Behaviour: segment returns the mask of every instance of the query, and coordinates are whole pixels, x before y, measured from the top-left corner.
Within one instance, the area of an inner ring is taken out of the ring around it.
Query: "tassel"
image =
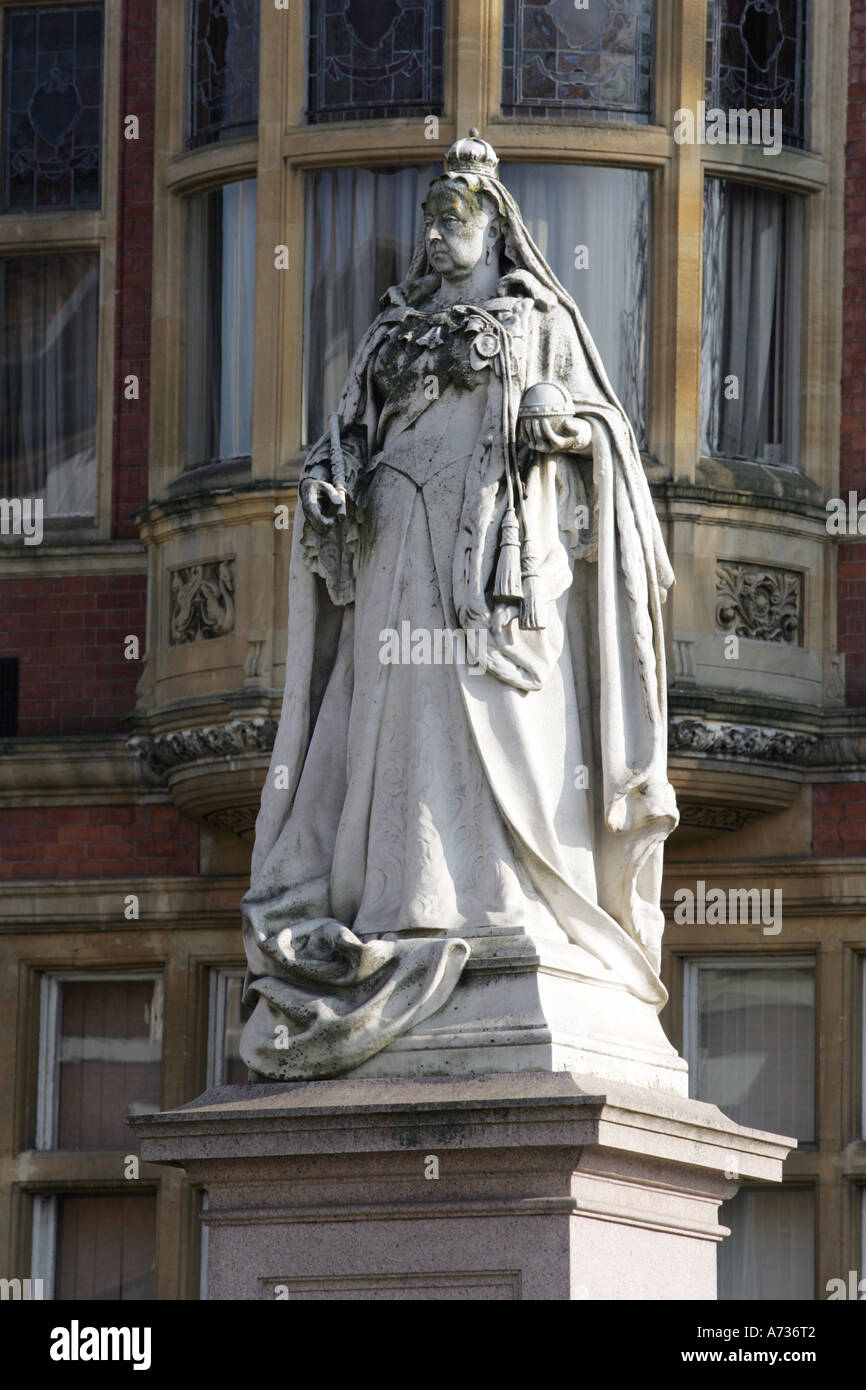
[[[539,560],[537,550],[529,539],[524,539],[522,549],[523,600],[518,624],[522,630],[542,630],[546,627],[541,617],[540,585],[538,568]]]
[[[499,602],[521,602],[523,595],[519,538],[519,527],[516,513],[513,507],[507,507],[501,527],[499,553],[494,589],[494,601]]]

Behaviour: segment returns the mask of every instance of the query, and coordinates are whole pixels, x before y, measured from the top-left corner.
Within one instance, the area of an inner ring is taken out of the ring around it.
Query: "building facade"
[[[581,309],[637,434],[678,582],[667,604],[671,769],[682,816],[666,855],[665,1030],[690,1063],[692,1091],[743,1123],[798,1138],[779,1189],[744,1188],[723,1212],[732,1231],[719,1256],[720,1297],[815,1299],[852,1269],[866,1277],[866,551],[866,48],[866,0],[406,0],[119,0],[74,4],[0,2],[0,510],[0,925],[4,941],[0,1030],[12,1084],[0,1134],[1,1272],[39,1279],[54,1298],[198,1298],[202,1260],[197,1193],[176,1171],[139,1165],[124,1115],[179,1105],[213,1083],[246,1079],[237,1054],[243,963],[238,902],[247,887],[252,830],[285,682],[288,550],[300,464],[337,400],[349,358],[383,291],[405,271],[419,229],[420,199],[451,143],[474,126],[492,143],[536,242]]]

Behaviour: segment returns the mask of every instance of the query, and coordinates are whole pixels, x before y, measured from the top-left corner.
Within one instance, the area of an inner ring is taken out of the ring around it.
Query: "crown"
[[[499,160],[492,146],[480,137],[478,129],[471,128],[467,137],[456,141],[449,150],[445,158],[445,163],[448,173],[464,172],[497,177]]]

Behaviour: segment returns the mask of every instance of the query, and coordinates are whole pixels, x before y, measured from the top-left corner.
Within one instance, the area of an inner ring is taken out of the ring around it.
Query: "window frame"
[[[224,1075],[225,1063],[226,986],[229,979],[245,979],[246,965],[210,965],[208,972],[208,1022],[206,1068],[206,1085],[208,1089],[226,1084]],[[203,1229],[203,1238],[206,1232],[206,1225]]]
[[[698,985],[700,969],[711,967],[743,970],[801,968],[808,963],[813,969],[815,989],[814,1019],[815,1023],[813,1089],[813,1128],[815,1137],[811,1140],[798,1140],[797,1147],[799,1152],[813,1152],[819,1147],[819,1095],[820,1073],[817,1022],[819,1015],[819,958],[817,953],[786,954],[775,957],[766,954],[754,955],[744,953],[714,954],[704,955],[685,954],[682,963],[682,1054],[689,1066],[689,1096],[693,1099],[703,1099],[697,1095],[697,1060],[699,1053],[700,1011],[698,1007]]]
[[[162,1035],[164,1016],[165,986],[164,972],[147,969],[114,971],[110,967],[99,971],[62,970],[42,972],[39,983],[38,1064],[34,1148],[42,1153],[62,1153],[56,1143],[58,1129],[60,1012],[62,985],[66,983],[116,982],[152,980],[156,986],[155,995],[160,1007],[160,1030]],[[162,1099],[162,1076],[164,1061],[161,1048],[160,1069],[160,1104]],[[121,1152],[100,1147],[95,1150],[76,1150],[76,1152]]]
[[[117,316],[115,307],[119,144],[122,118],[119,114],[122,16],[119,6],[103,0],[103,67],[100,172],[101,206],[79,210],[0,213],[0,257],[83,251],[97,252],[99,259],[99,320],[97,356],[96,480],[93,518],[45,518],[43,544],[28,548],[20,537],[0,536],[0,560],[12,554],[34,570],[47,550],[74,545],[86,546],[110,539],[112,526],[114,411],[116,391],[115,353]],[[53,6],[50,0],[0,0],[0,74],[5,69],[5,12],[12,9],[67,8],[93,0],[72,0]],[[3,110],[0,102],[0,150],[3,142]]]

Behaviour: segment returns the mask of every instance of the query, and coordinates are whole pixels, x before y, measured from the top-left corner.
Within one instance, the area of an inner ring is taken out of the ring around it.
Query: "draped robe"
[[[389,390],[381,371],[385,346],[421,313],[398,287],[356,352],[339,410],[350,512],[321,538],[298,513],[292,539],[286,692],[257,827],[251,888],[242,905],[249,970],[244,997],[255,1008],[242,1037],[241,1053],[255,1073],[286,1079],[335,1075],[350,1070],[439,1009],[457,986],[475,934],[499,925],[572,942],[577,969],[589,978],[615,979],[658,1008],[666,997],[658,976],[662,919],[658,904],[661,845],[677,820],[666,772],[665,673],[660,604],[672,578],[633,435],[574,306],[541,278],[522,268],[502,278],[496,298],[482,307],[508,330],[514,412],[528,387],[547,380],[563,385],[592,429],[591,458],[570,453],[539,455],[527,474],[525,513],[537,550],[544,629],[522,630],[514,607],[497,623],[490,594],[504,509],[503,371],[494,362],[439,391],[437,351],[416,356],[406,379]],[[417,665],[382,661],[382,634],[409,629],[469,633],[472,662]],[[325,436],[310,452],[304,471],[314,475],[329,458]]]

